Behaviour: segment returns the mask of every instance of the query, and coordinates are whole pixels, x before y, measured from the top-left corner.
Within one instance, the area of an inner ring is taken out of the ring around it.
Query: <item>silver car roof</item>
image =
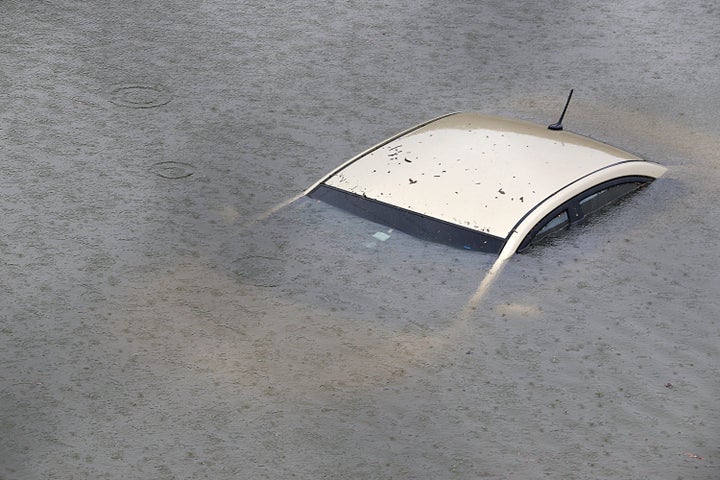
[[[336,169],[315,185],[323,184],[345,192],[465,228],[505,239],[530,212],[561,190],[588,187],[578,181],[598,171],[629,162],[647,164],[637,156],[583,136],[564,131],[552,131],[543,126],[517,120],[466,112],[446,115],[404,132],[358,155]],[[646,174],[647,169],[640,168],[638,174]]]

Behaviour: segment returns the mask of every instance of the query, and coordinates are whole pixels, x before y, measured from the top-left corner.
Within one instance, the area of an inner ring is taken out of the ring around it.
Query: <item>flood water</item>
[[[0,209],[0,480],[91,478],[416,479],[712,479],[720,477],[720,260],[717,244],[720,239],[720,94],[720,9],[710,2],[527,2],[417,1],[323,2],[86,2],[61,0],[36,2],[0,1]],[[306,188],[349,157],[403,129],[450,111],[471,110],[548,124],[556,121],[571,87],[575,92],[564,122],[567,128],[668,166],[666,175],[613,211],[499,267],[494,256],[427,243],[300,196]]]

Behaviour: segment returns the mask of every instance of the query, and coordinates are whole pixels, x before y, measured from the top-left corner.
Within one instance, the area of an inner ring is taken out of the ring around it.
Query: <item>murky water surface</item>
[[[719,334],[720,146],[718,45],[720,10],[708,4],[505,2],[289,2],[137,2],[0,2],[0,206],[3,218],[0,243],[0,479],[95,478],[418,478],[712,479],[720,476]],[[336,165],[399,130],[449,111],[474,110],[544,123],[555,122],[570,88],[576,89],[564,126],[666,165],[668,174],[615,210],[527,254],[515,256],[484,283],[494,257],[426,243],[297,195]]]

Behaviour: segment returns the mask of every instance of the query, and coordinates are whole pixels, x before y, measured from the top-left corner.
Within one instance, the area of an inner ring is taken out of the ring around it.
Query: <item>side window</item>
[[[567,210],[561,212],[555,216],[549,219],[540,229],[536,234],[534,238],[540,238],[562,229],[568,225],[569,221]]]
[[[567,209],[547,217],[537,224],[529,233],[518,249],[519,252],[523,251],[531,245],[533,245],[539,242],[543,239],[565,228],[569,225],[569,218]]]
[[[641,176],[630,176],[616,179],[597,186],[580,194],[559,207],[561,213],[552,213],[539,222],[527,235],[516,251],[521,252],[530,246],[536,244],[543,239],[571,225],[584,220],[588,216],[619,200],[646,185],[654,179]]]
[[[615,202],[625,196],[641,187],[644,183],[640,182],[627,182],[608,187],[589,195],[579,201],[580,207],[584,216],[591,214]]]

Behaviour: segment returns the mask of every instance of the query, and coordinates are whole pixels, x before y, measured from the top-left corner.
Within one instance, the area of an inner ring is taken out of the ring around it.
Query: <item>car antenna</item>
[[[557,123],[552,124],[548,126],[548,129],[557,131],[562,130],[563,130],[563,127],[562,122],[567,109],[571,98],[573,93],[573,89],[571,89],[564,108],[560,117]]]

